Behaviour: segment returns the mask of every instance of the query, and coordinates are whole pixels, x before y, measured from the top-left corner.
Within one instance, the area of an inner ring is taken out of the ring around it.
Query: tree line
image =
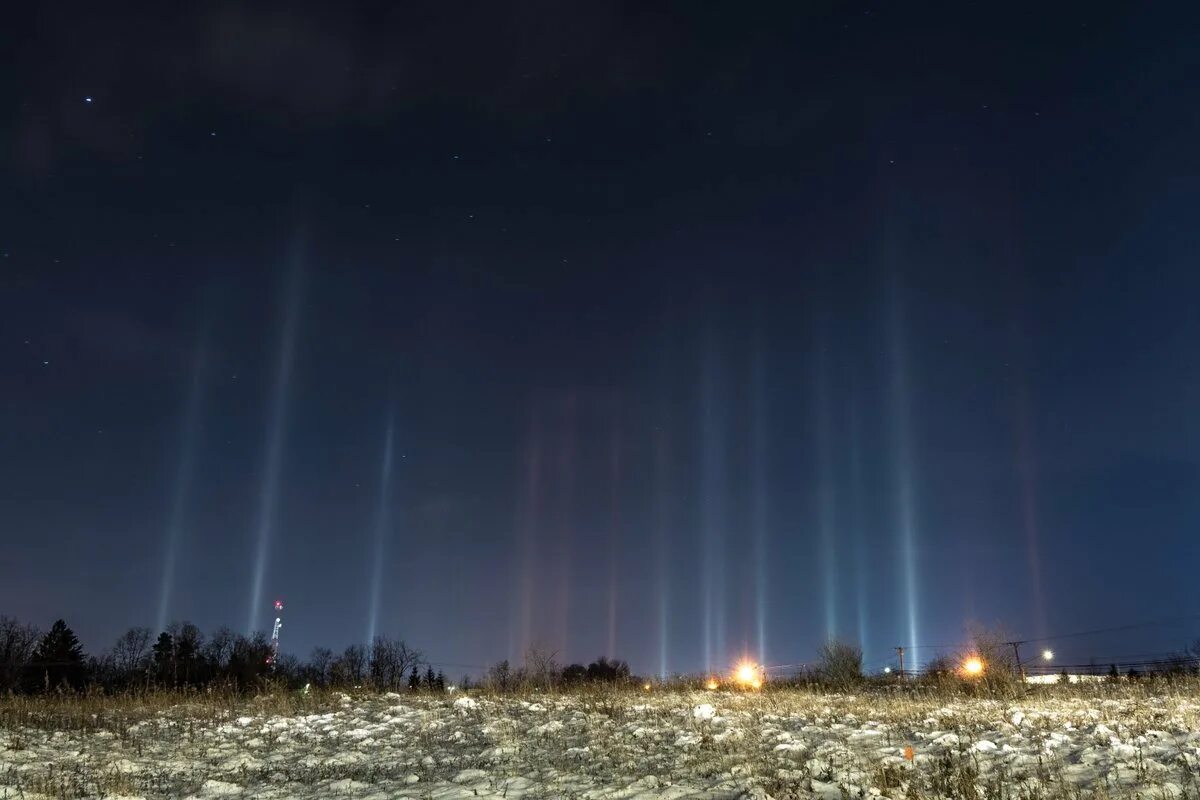
[[[532,646],[526,653],[524,666],[513,667],[508,660],[498,662],[489,668],[482,679],[482,686],[493,691],[549,690],[576,687],[588,684],[619,685],[633,685],[642,683],[642,679],[633,674],[627,662],[602,656],[586,666],[576,663],[563,666],[557,661],[557,654]]]
[[[189,622],[174,623],[155,637],[149,628],[134,626],[121,635],[107,651],[93,657],[86,654],[75,632],[60,618],[45,632],[8,616],[0,616],[0,693],[37,693],[94,687],[104,690],[201,688],[219,685],[245,690],[272,683],[290,686],[355,687],[367,685],[383,690],[445,690],[446,678],[425,662],[422,653],[401,640],[378,635],[369,646],[354,644],[337,653],[325,647],[316,647],[306,662],[283,652],[273,659],[271,645],[262,631],[246,637],[223,626],[207,636]]]

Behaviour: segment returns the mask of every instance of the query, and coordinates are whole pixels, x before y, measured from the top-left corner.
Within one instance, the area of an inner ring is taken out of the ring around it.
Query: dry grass
[[[0,696],[0,730],[27,727],[68,732],[106,731],[119,734],[135,723],[162,716],[197,722],[213,722],[244,711],[275,715],[306,713],[334,706],[340,693],[330,691],[298,692],[282,691],[254,694],[219,689],[208,691],[143,691],[115,694],[92,693],[82,694],[62,693],[42,695],[18,695]]]
[[[362,691],[347,706],[340,691],[272,692],[254,695],[220,691],[0,698],[0,797],[178,797],[198,792],[212,772],[200,759],[219,729],[242,715],[261,720],[360,709],[365,720],[400,702],[434,723],[414,728],[383,757],[350,763],[288,761],[282,765],[247,767],[233,777],[253,794],[269,786],[320,797],[333,780],[397,787],[415,773],[429,790],[463,769],[484,769],[499,793],[508,781],[536,770],[611,776],[639,776],[665,784],[738,785],[780,798],[809,797],[824,786],[847,796],[994,798],[998,800],[1068,800],[1167,797],[1155,784],[1169,769],[1175,797],[1200,798],[1196,740],[1184,734],[1200,730],[1200,679],[1181,678],[1046,686],[1009,685],[984,691],[970,684],[874,684],[853,695],[774,685],[759,693],[706,692],[689,685],[630,688],[581,687],[568,692],[472,693],[480,707],[467,713],[451,711],[452,696],[404,695],[400,700]],[[1138,752],[1118,781],[1080,782],[1073,759],[1048,746],[1035,762],[1017,766],[981,755],[972,745],[1009,727],[1013,709],[1025,709],[1020,735],[1033,744],[1050,743],[1067,726],[1106,724],[1132,743],[1155,731],[1178,732],[1180,753],[1165,766]],[[139,763],[133,772],[111,759],[80,760],[72,755],[103,747]],[[692,717],[691,710],[702,703],[714,704],[731,723],[724,728]],[[789,736],[818,743],[789,761],[773,745]],[[16,757],[27,748],[58,751],[63,757],[33,765]],[[930,731],[954,733],[958,741],[950,747],[928,746]],[[912,744],[919,753],[914,761],[879,754]],[[446,747],[449,723],[462,726],[461,746]],[[865,744],[854,733],[869,723],[881,733]],[[537,732],[548,718],[563,723],[553,734]],[[316,744],[320,753],[339,753],[342,742]],[[542,796],[571,796],[574,791],[562,785]],[[268,734],[261,748],[276,746]]]

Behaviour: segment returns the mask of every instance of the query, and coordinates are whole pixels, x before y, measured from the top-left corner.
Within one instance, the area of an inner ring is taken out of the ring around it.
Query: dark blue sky
[[[1197,217],[1200,206],[1200,62],[1191,7],[769,4],[757,6],[520,3],[327,6],[223,3],[200,9],[39,6],[15,15],[5,70],[0,246],[0,611],[44,626],[63,615],[96,652],[126,627],[165,619],[269,628],[271,599],[286,600],[284,649],[348,645],[375,631],[404,637],[438,663],[481,666],[539,643],[574,661],[614,651],[642,672],[720,669],[744,650],[777,665],[809,659],[826,635],[862,640],[870,666],[882,666],[895,645],[956,645],[971,618],[1033,637],[1200,612],[1192,591],[1200,510]],[[1176,648],[1200,632],[1196,623],[1062,641],[1072,660]],[[380,480],[389,416],[395,433],[386,494]]]

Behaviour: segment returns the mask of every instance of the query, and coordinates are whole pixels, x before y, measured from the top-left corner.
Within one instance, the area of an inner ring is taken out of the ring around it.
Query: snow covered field
[[[1192,693],[1138,697],[1098,693],[1092,697],[1048,694],[1021,702],[881,696],[820,695],[793,689],[754,694],[678,691],[587,693],[543,696],[330,695],[122,706],[112,701],[72,701],[84,708],[0,699],[0,798],[75,797],[447,798],[856,797],[1200,797],[1200,697]]]

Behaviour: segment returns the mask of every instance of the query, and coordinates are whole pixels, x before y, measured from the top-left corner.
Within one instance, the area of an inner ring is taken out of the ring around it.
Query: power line
[[[1200,613],[1187,614],[1108,627],[1041,636],[1002,642],[1006,645],[1048,642],[1159,626],[1174,623],[1200,620]],[[1052,669],[1056,671],[1066,668],[1096,668],[1096,662],[1115,663],[1125,666],[1150,666],[1175,664],[1180,658],[1189,659],[1188,653],[1176,652],[1145,653],[1122,656],[1094,656],[1090,665],[1067,665],[1056,663]],[[969,643],[952,644],[926,644],[906,645],[905,650],[963,651],[969,648]],[[763,666],[763,670],[769,671],[810,666],[813,662]],[[870,662],[870,666],[891,665],[896,659],[875,659]],[[1029,666],[1032,671],[1049,669],[1048,665],[1032,661]],[[1140,659],[1133,662],[1125,659]]]
[[[489,665],[467,664],[464,663],[427,661],[423,662],[429,666],[474,669],[489,669]]]
[[[1053,641],[1070,638],[1076,638],[1104,633],[1119,632],[1157,626],[1177,622],[1200,620],[1200,614],[1190,614],[1153,620],[1095,629],[1006,641],[1004,644],[1010,644],[1014,641],[1019,644],[1033,643]],[[952,650],[964,648],[964,643],[956,644],[926,644],[906,645],[906,650],[916,649],[931,650]]]
[[[1167,624],[1175,622],[1200,620],[1200,614],[1191,614],[1150,621],[1070,633],[1053,635],[1020,640],[1021,643],[1029,643],[1058,640],[1068,638],[1074,638],[1104,633],[1124,631]]]

